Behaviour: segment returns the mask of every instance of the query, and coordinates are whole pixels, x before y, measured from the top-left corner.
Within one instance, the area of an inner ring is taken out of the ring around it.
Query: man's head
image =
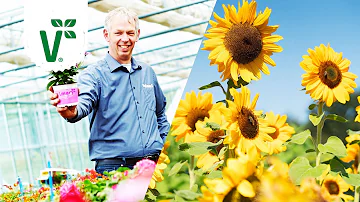
[[[119,7],[109,12],[105,20],[105,27],[103,31],[104,36],[106,40],[109,44],[109,54],[119,62],[123,64],[130,63],[131,61],[132,51],[134,47],[136,41],[138,41],[140,33],[138,17],[136,13],[127,9],[123,7]]]

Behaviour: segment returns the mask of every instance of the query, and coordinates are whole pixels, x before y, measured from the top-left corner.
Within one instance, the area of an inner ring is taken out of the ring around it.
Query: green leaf
[[[360,146],[360,140],[355,140],[351,142],[350,145],[357,144],[359,144]]]
[[[175,194],[187,200],[194,200],[199,197],[202,196],[202,195],[189,190],[178,190],[180,191],[175,191]]]
[[[51,19],[51,24],[55,27],[62,27],[63,25],[62,21],[59,19]]]
[[[216,147],[222,143],[222,140],[220,140],[220,141],[216,143],[206,142],[197,142],[187,143],[183,143],[179,145],[179,149],[182,151],[186,151],[191,155],[198,155],[203,154],[215,147]]]
[[[346,174],[346,171],[344,165],[335,158],[330,161],[330,165],[331,171],[335,172],[336,173]]]
[[[214,122],[207,122],[205,126],[206,127],[208,127],[214,131],[219,130],[220,130],[220,125]]]
[[[228,80],[227,84],[229,89],[231,88],[235,88],[236,89],[241,88],[241,86],[245,86],[249,84],[249,83],[244,81],[241,77],[238,77],[237,86],[232,79],[228,79]]]
[[[324,153],[320,155],[322,156],[321,157],[320,162],[326,162],[332,160],[334,157],[334,155],[329,153]]]
[[[298,157],[294,160],[293,160],[291,164],[290,163],[289,175],[294,184],[298,185],[306,178],[311,177],[315,178],[321,176],[322,173],[326,170],[327,166],[328,165],[322,164],[321,164],[315,168],[311,166],[308,160],[304,157]]]
[[[345,182],[346,182],[351,185],[356,186],[360,186],[360,174],[352,174],[348,173],[345,175],[341,175]]]
[[[220,158],[224,155],[228,148],[224,146],[224,148],[223,146],[219,152],[218,157],[219,158]]]
[[[76,23],[76,19],[69,19],[65,20],[65,27],[73,27]]]
[[[338,137],[334,136],[330,136],[327,141],[323,146],[323,144],[319,144],[318,147],[319,151],[323,153],[329,153],[333,154],[338,157],[344,157],[347,155],[346,148],[343,143]]]
[[[334,114],[330,114],[326,116],[325,119],[333,120],[336,121],[344,123],[349,121],[348,120],[341,116]]]
[[[315,114],[311,113],[309,116],[309,120],[311,121],[314,126],[317,126],[320,122],[324,115],[324,113],[323,113],[319,116],[318,116]]]
[[[76,36],[75,32],[71,31],[65,31],[65,37],[69,39],[74,38],[75,40]]]
[[[299,133],[292,136],[289,142],[302,145],[303,144],[304,144],[306,140],[310,137],[311,139],[311,131],[308,129],[304,131]]]
[[[198,184],[194,184],[192,188],[191,187],[191,191],[196,193],[198,190]]]
[[[176,202],[186,202],[186,200],[184,200],[181,196],[177,195],[175,195],[174,200]]]
[[[49,82],[48,83],[46,87],[46,91],[47,89],[48,91],[51,86],[56,85],[57,81],[55,80],[53,80]]]
[[[215,170],[211,172],[206,176],[209,180],[210,179],[221,178],[222,176],[222,171],[217,170]]]
[[[200,87],[199,90],[203,90],[211,88],[218,86],[222,87],[221,83],[218,81],[213,81],[215,82],[211,82],[211,83]]]
[[[307,153],[315,152],[315,150],[313,149],[309,149],[304,152]]]
[[[185,165],[187,162],[187,160],[183,162],[177,162],[172,168],[169,172],[168,176],[170,176],[174,175],[178,173],[184,164]]]
[[[351,135],[360,134],[360,131],[354,131],[350,129],[349,129],[346,131],[349,136]]]
[[[308,109],[311,110],[312,110],[318,105],[314,104],[310,104],[312,105],[309,105]]]

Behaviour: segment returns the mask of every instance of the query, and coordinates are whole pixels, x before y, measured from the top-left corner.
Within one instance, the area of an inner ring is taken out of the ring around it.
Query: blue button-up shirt
[[[130,72],[112,57],[108,53],[105,58],[92,65],[90,65],[79,74],[78,82],[78,86],[80,90],[79,98],[79,102],[77,106],[78,115],[72,119],[68,119],[69,122],[76,122],[89,114],[90,127],[89,154],[91,160],[121,157],[141,157],[150,154],[160,152],[162,148],[170,126],[167,120],[165,113],[166,99],[160,87],[155,73],[151,67],[144,63],[131,59],[131,67]]]

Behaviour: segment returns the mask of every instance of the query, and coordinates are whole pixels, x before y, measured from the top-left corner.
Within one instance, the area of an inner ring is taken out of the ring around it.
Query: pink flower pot
[[[73,84],[69,84],[53,86],[54,93],[58,94],[58,97],[60,101],[57,105],[57,107],[73,106],[78,104],[78,91],[77,84],[75,83]]]

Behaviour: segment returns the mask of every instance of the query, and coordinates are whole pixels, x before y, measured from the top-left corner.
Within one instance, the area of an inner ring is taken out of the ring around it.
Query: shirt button
[[[132,88],[135,89],[135,87]]]
[[[140,116],[140,120],[142,117],[143,116]]]
[[[142,129],[142,133],[145,133],[144,129],[143,131]]]
[[[139,101],[136,101],[137,104],[139,104]]]

